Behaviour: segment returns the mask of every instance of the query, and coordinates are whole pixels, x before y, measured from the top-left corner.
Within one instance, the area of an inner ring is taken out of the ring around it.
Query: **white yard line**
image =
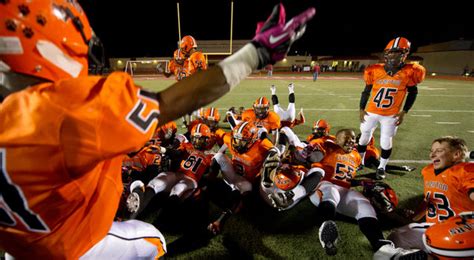
[[[424,164],[428,164],[432,162],[429,160],[389,160],[389,163],[407,163]]]
[[[447,125],[453,125],[460,124],[460,122],[435,122],[436,124]]]
[[[411,115],[409,116],[416,117],[431,117],[431,115]]]
[[[473,133],[474,133],[474,130],[470,130],[466,132]]]
[[[445,113],[474,113],[474,110],[412,110],[412,112],[426,112]],[[326,108],[304,108],[305,111],[334,111],[338,112],[353,111],[359,111],[359,109],[344,109]],[[229,108],[217,108],[220,110],[226,110]]]

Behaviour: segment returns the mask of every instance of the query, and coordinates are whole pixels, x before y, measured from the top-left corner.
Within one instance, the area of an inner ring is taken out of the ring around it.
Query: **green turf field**
[[[396,191],[400,201],[399,207],[416,207],[422,197],[422,186],[420,171],[428,159],[432,139],[445,135],[454,135],[465,138],[471,151],[474,144],[474,81],[448,80],[429,78],[419,85],[419,93],[414,106],[399,129],[395,138],[391,159],[395,162],[416,166],[416,171],[404,174],[388,174],[386,180]],[[327,258],[318,241],[318,224],[313,205],[308,201],[304,201],[288,212],[275,212],[269,208],[258,208],[253,212],[245,212],[230,219],[223,234],[213,238],[207,247],[180,256],[179,258],[193,258],[204,259],[229,257],[265,259],[323,259]],[[327,119],[332,126],[331,134],[342,128],[353,128],[358,132],[359,125],[358,112],[360,94],[364,86],[362,79],[335,79],[330,76],[340,76],[324,74],[317,82],[288,75],[281,76],[277,74],[272,78],[256,78],[245,80],[231,92],[213,104],[220,109],[221,115],[231,106],[241,106],[250,107],[255,99],[261,96],[271,97],[269,86],[275,83],[281,104],[284,108],[288,103],[288,92],[287,85],[291,82],[295,83],[296,108],[303,107],[307,122],[293,129],[299,136],[304,138],[310,133],[313,122],[318,119]],[[339,218],[337,222],[341,234],[338,255],[331,259],[369,259],[373,255],[369,244],[354,221]],[[136,82],[149,89],[158,90],[172,84],[173,80],[145,80]],[[382,224],[386,235],[396,224],[382,217]],[[165,234],[169,242],[175,240],[179,234]],[[372,174],[373,170],[365,169],[359,175]],[[375,143],[379,143],[377,130]]]

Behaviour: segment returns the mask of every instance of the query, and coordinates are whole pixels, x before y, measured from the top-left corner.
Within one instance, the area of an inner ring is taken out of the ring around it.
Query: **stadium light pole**
[[[177,2],[177,14],[178,30],[178,45],[179,47],[179,43],[181,39],[181,35],[180,20],[180,11],[179,2]]]

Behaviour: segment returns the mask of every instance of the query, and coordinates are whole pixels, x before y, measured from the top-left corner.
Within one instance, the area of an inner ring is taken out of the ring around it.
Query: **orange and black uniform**
[[[78,258],[106,236],[112,224],[122,192],[121,165],[125,154],[139,149],[150,139],[158,123],[159,105],[152,95],[136,86],[129,75],[125,73],[113,73],[107,77],[83,77],[49,83],[40,84],[8,96],[0,106],[0,181],[3,199],[1,208],[2,224],[0,224],[0,247],[19,258],[26,258],[34,254],[38,259],[71,259]]]
[[[261,139],[256,140],[254,144],[251,146],[247,152],[241,154],[234,150],[232,146],[232,140],[231,133],[227,133],[224,137],[224,143],[229,149],[229,151],[232,157],[232,164],[236,173],[242,176],[253,184],[259,175],[264,161],[267,155],[269,150],[274,146],[268,139],[259,140]]]
[[[271,111],[269,111],[267,117],[263,119],[261,119],[257,118],[253,109],[246,109],[242,114],[242,120],[244,121],[248,121],[253,123],[258,127],[262,127],[266,128],[266,130],[270,132],[279,129],[281,125],[280,121],[280,117],[275,112]]]
[[[425,76],[425,70],[423,66],[416,64],[407,64],[402,67],[400,71],[391,76],[385,71],[384,64],[376,64],[367,67],[364,73],[364,79],[367,86],[372,86],[371,93],[367,108],[365,110],[368,112],[380,115],[387,116],[395,115],[399,113],[409,87],[414,87],[423,81]],[[361,109],[365,109],[365,105],[361,105]]]
[[[319,162],[311,164],[311,167],[316,167],[324,169],[325,173],[323,180],[329,181],[337,185],[347,188],[351,188],[351,180],[355,177],[357,169],[361,163],[361,158],[358,152],[354,148],[350,153],[346,153],[340,146],[331,141],[327,141],[323,142],[317,140],[313,140],[310,144],[316,147],[324,154],[324,158]]]
[[[207,65],[206,60],[202,52],[197,51],[193,53],[192,53],[189,58],[188,61],[187,68],[188,73],[191,75],[201,70],[207,70]]]
[[[474,163],[468,162],[463,163],[459,163],[446,169],[440,173],[436,174],[433,165],[431,164],[422,169],[422,173],[424,185],[424,195],[429,205],[426,214],[426,222],[433,223],[437,223],[443,221],[464,211],[474,211],[474,203],[469,197],[469,191],[474,190]]]

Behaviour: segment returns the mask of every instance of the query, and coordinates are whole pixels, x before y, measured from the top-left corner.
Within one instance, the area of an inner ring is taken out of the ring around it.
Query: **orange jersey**
[[[148,166],[155,165],[160,165],[161,161],[161,154],[152,152],[146,147],[145,147],[134,156],[130,158],[128,157],[123,160],[122,165],[133,169],[138,171],[142,171],[146,169]]]
[[[189,72],[189,74],[193,74],[200,70],[207,70],[207,65],[206,60],[202,52],[198,52],[198,51],[191,54],[188,60],[189,60],[187,67]]]
[[[469,197],[468,191],[474,188],[474,163],[470,162],[465,162],[454,165],[437,175],[436,176],[432,163],[424,168],[423,168],[422,172],[424,184],[424,191],[425,199],[429,204],[426,214],[426,221],[432,223],[437,223],[443,221],[464,211],[474,211],[474,202]]]
[[[234,150],[231,143],[231,134],[229,133],[224,136],[224,142],[227,146],[232,156],[232,164],[237,174],[241,175],[249,181],[253,183],[259,175],[264,161],[266,157],[268,152],[274,145],[267,139],[262,140],[258,139],[250,148],[247,152],[241,154]]]
[[[2,222],[0,226],[0,247],[18,258],[54,259],[77,259],[103,238],[105,237],[111,227],[123,189],[121,178],[121,166],[124,154],[137,150],[150,139],[158,122],[159,106],[157,101],[149,97],[150,93],[143,91],[135,85],[128,73],[118,72],[105,77],[82,77],[37,85],[8,96],[0,105],[0,181],[3,199],[0,203]]]
[[[246,109],[242,114],[242,120],[245,121],[249,121],[253,123],[258,127],[264,127],[270,132],[279,129],[281,124],[280,125],[280,120],[279,116],[275,112],[271,111],[270,110],[267,117],[263,119],[259,119],[257,118],[253,109]]]
[[[177,63],[173,58],[168,64],[168,71],[173,74],[175,75],[175,79],[178,81],[179,81],[189,76],[190,75],[189,70],[189,63],[186,59],[182,65]]]
[[[190,152],[189,156],[181,162],[180,167],[178,171],[193,179],[197,182],[199,182],[203,175],[209,170],[212,160],[213,154],[207,154],[202,151],[196,150]]]
[[[316,145],[317,149],[318,149],[324,154],[324,158],[320,162],[311,164],[311,167],[318,167],[324,169],[325,173],[324,179],[342,187],[349,188],[351,187],[351,180],[356,176],[356,170],[361,163],[361,158],[358,152],[354,148],[350,153],[346,153],[340,146],[331,141],[321,142],[317,140],[313,140],[310,145]]]
[[[415,86],[423,81],[425,76],[425,69],[423,66],[416,64],[407,64],[399,71],[395,75],[391,76],[387,74],[384,68],[384,64],[377,64],[367,67],[364,73],[364,79],[367,85],[372,85],[372,90],[366,111],[369,112],[385,116],[396,115],[400,110],[406,96],[407,88]]]

